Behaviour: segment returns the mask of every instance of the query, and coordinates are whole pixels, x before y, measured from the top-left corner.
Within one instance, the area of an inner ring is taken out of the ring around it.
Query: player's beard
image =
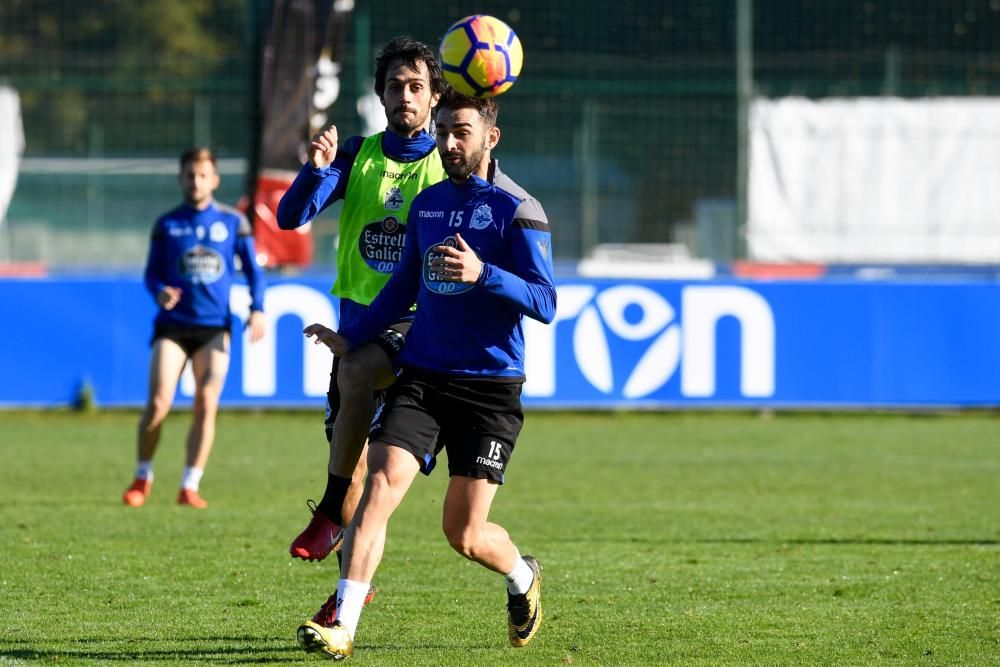
[[[401,136],[411,136],[417,132],[425,126],[429,113],[429,109],[422,115],[415,109],[413,109],[414,114],[411,121],[404,116],[402,106],[393,111],[388,120],[389,128],[395,133]]]
[[[211,200],[212,194],[211,192],[202,192],[195,190],[184,192],[184,197],[187,204],[195,208],[199,208],[201,207]]]
[[[478,150],[467,156],[462,155],[462,159],[457,162],[449,162],[446,158],[443,162],[443,166],[449,177],[457,181],[464,181],[475,171],[476,171],[485,157],[486,149],[486,139],[484,138],[482,144]]]

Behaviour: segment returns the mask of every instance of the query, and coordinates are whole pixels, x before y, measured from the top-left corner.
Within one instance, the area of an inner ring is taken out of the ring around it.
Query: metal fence
[[[680,3],[651,0],[526,2],[514,0],[483,0],[472,5],[442,0],[406,4],[387,0],[358,0],[341,51],[340,95],[329,115],[345,136],[363,131],[358,103],[370,90],[373,54],[391,37],[405,33],[434,45],[451,22],[473,11],[493,14],[513,25],[525,47],[525,65],[520,82],[500,99],[503,136],[497,155],[511,175],[541,200],[554,224],[556,257],[575,260],[599,243],[674,243],[695,255],[724,259],[740,254],[736,224],[741,186],[741,105],[749,95],[997,95],[1000,91],[1000,3],[994,0],[702,0]],[[137,265],[143,261],[149,226],[178,197],[173,177],[176,155],[189,145],[209,145],[226,161],[220,199],[233,203],[242,192],[254,134],[260,37],[274,8],[268,0],[145,0],[141,4],[102,0],[5,0],[0,6],[0,77],[20,95],[26,147],[16,191],[0,231],[0,259],[68,264]],[[317,264],[330,264],[338,209],[334,206],[317,224]],[[740,65],[748,76],[740,87]]]

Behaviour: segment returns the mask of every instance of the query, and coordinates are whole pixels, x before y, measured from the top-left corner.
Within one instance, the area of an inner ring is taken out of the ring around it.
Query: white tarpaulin
[[[748,221],[748,250],[751,258],[760,261],[878,262],[936,263],[941,262],[1000,263],[1000,98],[965,97],[905,100],[897,98],[864,98],[813,100],[795,98],[754,100],[751,110]]]
[[[0,227],[6,219],[6,213],[16,185],[20,158],[24,150],[24,138],[19,97],[15,90],[0,83]]]

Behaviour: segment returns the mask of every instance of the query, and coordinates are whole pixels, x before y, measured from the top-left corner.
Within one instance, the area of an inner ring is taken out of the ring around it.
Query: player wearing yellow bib
[[[352,137],[338,146],[337,128],[333,126],[314,137],[309,147],[309,159],[279,204],[277,215],[281,229],[294,229],[308,222],[335,201],[344,200],[340,221],[336,281],[331,291],[340,298],[340,328],[350,330],[388,280],[402,256],[407,215],[412,200],[423,189],[446,178],[433,138],[427,131],[431,109],[436,105],[444,86],[440,67],[430,47],[402,36],[389,42],[377,57],[374,88],[386,111],[387,131],[367,137]],[[305,560],[322,560],[334,549],[344,525],[348,524],[355,510],[367,468],[364,453],[377,393],[396,381],[395,361],[402,349],[411,318],[406,318],[381,333],[374,341],[333,362],[325,423],[329,449],[327,488],[318,506],[313,506],[310,524],[290,545],[291,556]],[[313,619],[328,625],[335,613],[335,601],[331,600]]]
[[[422,153],[423,137],[430,137],[426,132],[407,142],[391,132],[382,132],[363,139],[354,159],[347,184],[341,218],[337,261],[338,273],[332,292],[341,298],[365,305],[369,305],[385,284],[401,258],[405,233],[406,216],[413,198],[427,186],[442,181],[444,173],[439,157],[432,153]],[[412,162],[388,156],[386,150],[394,148],[405,154],[411,145],[417,149],[412,155]]]

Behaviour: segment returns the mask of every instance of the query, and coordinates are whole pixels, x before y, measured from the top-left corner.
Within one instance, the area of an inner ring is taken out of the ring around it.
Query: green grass
[[[390,526],[385,560],[375,579],[381,594],[362,616],[354,665],[722,665],[998,664],[1000,655],[1000,418],[986,414],[916,417],[896,415],[604,414],[530,414],[493,512],[523,550],[544,564],[544,625],[533,645],[518,651],[507,647],[502,580],[451,552],[439,528],[445,474],[419,479]],[[317,663],[294,643],[295,627],[324,601],[338,578],[330,563],[309,564],[289,559],[286,545],[308,519],[304,499],[322,495],[325,455],[319,413],[226,413],[220,418],[217,446],[201,489],[211,505],[204,513],[174,506],[188,414],[172,415],[165,428],[153,496],[143,509],[126,508],[119,499],[133,472],[135,414],[0,413],[0,665],[36,663],[76,664]]]

